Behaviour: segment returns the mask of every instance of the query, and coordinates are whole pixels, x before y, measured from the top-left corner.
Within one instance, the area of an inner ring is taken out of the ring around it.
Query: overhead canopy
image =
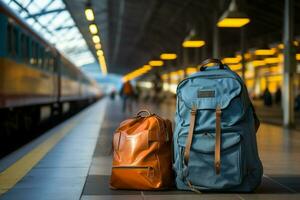
[[[69,12],[66,8],[64,2],[61,0],[2,0],[18,14],[38,33],[43,37],[49,42],[55,46],[67,57],[75,64],[78,66],[81,66],[85,64],[95,62],[95,58],[91,53],[86,43],[73,20]]]
[[[192,28],[196,27],[198,31],[206,41],[206,45],[202,49],[206,52],[199,53],[207,57],[211,56],[212,48],[212,36],[213,26],[217,26],[214,20],[214,12],[216,12],[218,19],[228,7],[230,2],[229,0],[170,0],[166,1],[156,0],[92,0],[90,1],[95,13],[95,20],[99,28],[103,45],[107,60],[108,71],[123,74],[127,73],[145,64],[151,59],[159,58],[160,54],[166,51],[180,53],[181,44],[184,39]],[[247,48],[250,48],[262,46],[266,43],[281,42],[282,38],[283,22],[283,5],[284,1],[260,0],[247,1],[245,0],[238,0],[237,3],[240,9],[246,12],[251,21],[245,28],[247,44]],[[95,50],[88,27],[88,22],[85,18],[84,13],[85,6],[87,1],[83,0],[64,0],[68,9],[72,15],[84,36],[92,52],[95,54]],[[240,50],[240,29],[232,29],[219,29],[221,55],[225,56],[229,53],[233,53]],[[296,11],[295,30],[298,36],[300,32],[300,14]],[[300,2],[295,0],[295,10],[300,10]]]

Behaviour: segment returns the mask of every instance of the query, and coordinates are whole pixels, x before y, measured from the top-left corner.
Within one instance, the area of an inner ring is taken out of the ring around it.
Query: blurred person
[[[156,102],[160,102],[160,95],[162,91],[163,87],[162,79],[159,73],[157,73],[159,72],[155,73],[155,76],[153,82],[154,95],[153,100]]]
[[[123,112],[126,112],[127,109],[127,107],[129,112],[132,112],[132,102],[134,98],[134,90],[132,84],[131,85],[130,81],[126,81],[122,86],[120,93],[120,94],[123,99]]]
[[[110,99],[113,100],[114,100],[116,95],[116,91],[114,87],[110,93]]]
[[[275,93],[275,102],[276,104],[280,104],[281,102],[282,95],[281,88],[279,87],[277,87],[277,89]]]
[[[267,87],[264,92],[263,95],[264,105],[267,106],[272,106],[273,100],[272,101],[272,96],[268,88],[269,87]]]
[[[296,96],[295,101],[295,111],[300,111],[300,94],[299,92]]]

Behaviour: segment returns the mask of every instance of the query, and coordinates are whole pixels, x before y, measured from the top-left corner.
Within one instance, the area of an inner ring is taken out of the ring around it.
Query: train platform
[[[264,174],[261,186],[253,193],[240,194],[230,193],[206,193],[198,194],[174,189],[163,191],[143,191],[113,190],[109,189],[109,181],[111,166],[111,141],[113,133],[120,122],[132,114],[121,112],[121,102],[118,98],[113,101],[108,98],[103,98],[71,118],[50,130],[35,140],[4,158],[0,162],[0,200],[55,199],[72,200],[77,199],[88,200],[109,199],[113,200],[126,199],[134,200],[139,199],[221,199],[273,199],[300,199],[300,132],[295,130],[286,130],[279,126],[262,124],[258,134],[258,141],[260,156],[264,166]],[[174,102],[153,103],[144,101],[135,103],[134,112],[142,108],[146,108],[166,118],[173,119],[175,109]]]

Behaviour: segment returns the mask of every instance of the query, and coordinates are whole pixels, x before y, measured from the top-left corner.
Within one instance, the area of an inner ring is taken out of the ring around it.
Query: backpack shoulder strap
[[[190,155],[190,150],[192,142],[193,135],[195,124],[195,122],[197,111],[196,107],[193,107],[191,111],[190,120],[189,130],[188,135],[186,142],[186,144],[184,154],[184,162],[187,167],[188,165],[188,163]]]

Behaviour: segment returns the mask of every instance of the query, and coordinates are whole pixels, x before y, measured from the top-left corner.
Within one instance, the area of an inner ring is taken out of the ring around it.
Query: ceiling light
[[[92,38],[93,42],[95,43],[99,43],[100,41],[100,39],[98,35],[94,35]]]
[[[148,71],[151,70],[152,66],[151,68],[151,65],[145,65],[144,64],[143,69]]]
[[[264,60],[256,60],[252,61],[252,63],[253,67],[262,66],[266,64]]]
[[[241,69],[242,68],[242,64],[238,63],[239,64],[230,64],[229,66],[231,70],[236,71]]]
[[[234,28],[238,28],[243,26],[250,22],[250,19],[244,18],[226,18],[221,21],[219,21],[217,25],[219,26],[217,27],[223,27]]]
[[[222,62],[228,64],[232,64],[239,63],[241,60],[241,56],[237,57],[227,57],[222,59]]]
[[[151,70],[151,66],[149,65],[144,65],[144,66],[133,71],[129,73],[124,76],[123,75],[123,79],[122,77],[123,81],[128,81],[136,78],[144,74],[150,70]]]
[[[182,44],[183,47],[188,48],[197,48],[201,47],[205,45],[205,41],[200,40],[196,41],[196,40],[194,41],[184,41]]]
[[[271,64],[278,63],[280,62],[280,58],[278,57],[268,57],[270,58],[265,58],[264,60],[267,64]]]
[[[95,45],[95,49],[97,49],[97,50],[101,49],[101,44],[100,43],[96,43]]]
[[[173,60],[177,58],[177,55],[174,53],[164,53],[160,55],[160,58],[163,60]]]
[[[255,52],[255,55],[265,56],[263,55],[271,55],[275,54],[276,50],[275,52],[275,49],[257,49],[259,50],[255,50],[254,54]]]
[[[205,45],[205,41],[204,41],[196,34],[196,30],[195,29],[191,29],[190,33],[189,34],[185,39],[182,44],[183,47],[186,48],[197,48],[201,47]]]
[[[87,20],[89,21],[93,21],[94,19],[94,13],[92,9],[90,8],[86,8],[85,11],[85,15]]]
[[[163,66],[164,62],[163,64],[163,61],[159,60],[151,60],[150,62],[149,60],[149,65],[154,66]]]
[[[296,54],[296,60],[300,60],[300,54]]]
[[[97,56],[103,56],[103,51],[101,50],[97,50],[96,54],[97,52]]]
[[[220,18],[217,24],[218,27],[224,27],[237,28],[242,27],[249,23],[250,21],[250,20],[246,14],[238,10],[237,5],[235,0],[232,0],[229,6],[228,10],[226,10]]]
[[[102,56],[98,56],[100,57],[98,58],[101,70],[102,74],[105,75],[107,74],[107,68],[105,58],[102,54]]]
[[[93,34],[97,34],[98,33],[98,29],[96,25],[97,24],[91,24],[89,25],[89,29],[92,35]]]
[[[195,67],[189,67],[187,68],[186,69],[186,73],[189,75],[197,72],[199,70]]]

